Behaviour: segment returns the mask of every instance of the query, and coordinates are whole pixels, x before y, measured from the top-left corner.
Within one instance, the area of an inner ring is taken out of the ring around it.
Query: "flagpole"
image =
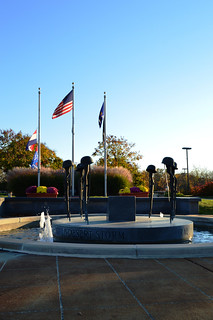
[[[40,140],[40,97],[41,91],[40,93],[40,88],[38,88],[38,188],[40,185],[40,171],[41,159],[41,155]]]
[[[75,136],[74,127],[74,81],[72,84],[73,97],[73,101],[72,116],[72,164],[73,162],[72,171],[72,197],[74,197],[74,189],[75,191],[74,186],[74,134]]]
[[[104,119],[103,126],[104,146],[104,196],[107,197],[107,155],[106,138],[106,92],[104,92]]]

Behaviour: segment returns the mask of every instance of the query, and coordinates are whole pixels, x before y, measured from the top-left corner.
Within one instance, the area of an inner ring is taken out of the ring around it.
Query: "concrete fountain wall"
[[[54,215],[62,215],[66,214],[66,204],[64,198],[60,197],[56,198],[36,198],[16,197],[11,198],[0,198],[0,216],[3,217],[33,216],[37,215],[48,208],[49,214]],[[199,201],[202,200],[198,197],[181,197],[177,199],[177,207],[176,214],[187,215],[189,214],[194,215],[198,214],[199,210]],[[88,205],[88,213],[107,213],[107,206],[108,198],[90,198]],[[154,198],[153,209],[153,214],[159,214],[160,211],[166,214],[170,213],[170,204],[168,198],[162,197]],[[136,198],[136,214],[149,214],[149,198]],[[71,209],[71,213],[79,213],[79,198],[72,198],[70,204]]]

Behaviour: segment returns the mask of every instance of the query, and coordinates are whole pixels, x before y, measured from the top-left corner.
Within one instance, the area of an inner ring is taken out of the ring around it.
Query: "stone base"
[[[115,196],[110,196],[108,199],[107,209],[108,219],[110,222],[114,221],[135,221],[136,209],[136,200],[134,196],[123,197]]]
[[[109,222],[106,216],[94,216],[89,218],[89,224],[87,225],[85,221],[80,218],[72,218],[71,222],[66,218],[53,221],[53,233],[56,240],[66,242],[91,243],[132,244],[147,244],[170,243],[181,243],[192,240],[193,235],[193,222],[188,220],[178,219],[175,218],[170,225],[170,218],[162,218],[150,217],[152,218],[137,216],[135,222]]]

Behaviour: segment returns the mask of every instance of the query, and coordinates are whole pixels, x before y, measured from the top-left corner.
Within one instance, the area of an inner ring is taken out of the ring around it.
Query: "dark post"
[[[155,166],[153,165],[149,165],[146,170],[148,173],[149,171],[149,191],[150,205],[149,218],[151,217],[153,206],[154,187],[154,173],[156,173],[157,172]]]
[[[186,150],[186,155],[187,169],[187,189],[188,193],[190,193],[190,189],[189,178],[189,173],[188,158],[188,150],[189,150],[193,149],[189,147],[184,147],[181,149]]]
[[[177,180],[175,176],[175,170],[177,169],[177,165],[176,162],[174,162],[173,158],[167,157],[165,157],[162,161],[162,163],[166,165],[167,171],[170,177],[170,183],[171,201],[171,207],[170,220],[170,224],[174,218],[176,214],[176,190]]]
[[[71,185],[71,167],[73,167],[73,164],[71,160],[67,160],[63,162],[63,167],[65,170],[65,198],[67,209],[67,215],[69,218],[70,221],[71,219],[70,209],[69,202],[70,193]]]

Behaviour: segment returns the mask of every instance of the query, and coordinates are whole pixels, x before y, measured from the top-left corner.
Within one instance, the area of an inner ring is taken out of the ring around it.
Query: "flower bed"
[[[26,189],[26,193],[27,197],[40,198],[46,198],[44,197],[51,198],[57,198],[58,193],[58,189],[54,187],[38,186],[40,187],[35,186],[31,186]]]
[[[57,194],[51,193],[26,193],[27,197],[40,198],[46,198],[44,197],[51,198],[57,198]]]
[[[148,197],[149,195],[149,193],[147,192],[134,192],[136,193],[130,192],[132,193],[121,193],[118,195],[123,196],[128,196],[143,197]]]
[[[149,195],[149,191],[148,193],[147,188],[143,187],[139,188],[140,187],[132,187],[130,188],[126,187],[125,189],[121,189],[119,192],[119,195],[122,196],[127,196],[144,197],[148,197]]]

